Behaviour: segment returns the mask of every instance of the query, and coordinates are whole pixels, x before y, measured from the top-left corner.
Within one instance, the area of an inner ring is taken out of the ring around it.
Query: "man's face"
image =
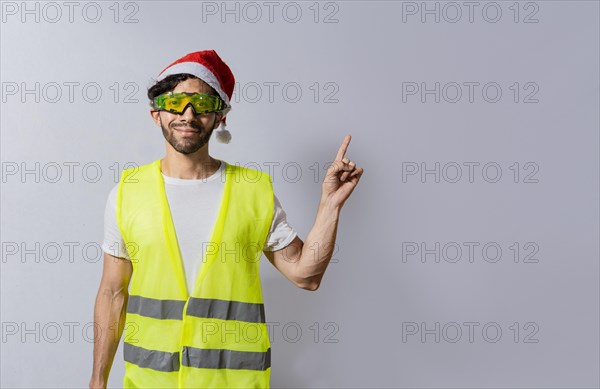
[[[197,151],[207,144],[213,131],[219,124],[223,114],[215,112],[197,115],[189,104],[181,115],[164,111],[152,111],[151,113],[156,123],[161,126],[163,134],[168,143],[178,152],[184,154],[191,154]],[[203,81],[198,79],[189,79],[179,83],[172,92],[203,93],[208,94],[212,93],[211,87]]]

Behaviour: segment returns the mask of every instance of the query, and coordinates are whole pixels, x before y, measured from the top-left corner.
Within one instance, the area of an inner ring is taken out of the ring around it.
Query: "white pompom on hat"
[[[226,116],[231,109],[231,100],[235,84],[235,78],[230,68],[219,56],[214,50],[205,50],[187,54],[169,65],[157,77],[158,82],[171,75],[184,73],[191,74],[201,79],[213,88],[224,102],[227,107],[220,111],[223,113],[222,123],[216,131],[216,137],[219,142],[224,143],[229,143],[231,139],[231,134],[226,128]]]

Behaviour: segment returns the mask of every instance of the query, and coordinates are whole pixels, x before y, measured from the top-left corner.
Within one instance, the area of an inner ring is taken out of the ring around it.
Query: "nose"
[[[196,114],[192,104],[190,103],[187,105],[186,106],[181,114],[182,117],[189,118],[195,118]]]

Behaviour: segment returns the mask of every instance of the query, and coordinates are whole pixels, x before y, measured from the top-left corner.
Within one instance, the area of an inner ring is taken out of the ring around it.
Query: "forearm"
[[[94,313],[94,336],[93,367],[92,376],[90,382],[90,387],[106,387],[108,378],[120,339],[124,328],[126,305],[128,296],[126,291],[111,292],[110,289],[101,287],[98,293],[95,304]]]
[[[332,205],[326,199],[321,198],[314,225],[307,236],[303,246],[301,255],[297,265],[297,273],[300,283],[304,285],[306,289],[313,290],[317,289],[325,272],[334,251],[336,237],[340,212],[341,208]]]

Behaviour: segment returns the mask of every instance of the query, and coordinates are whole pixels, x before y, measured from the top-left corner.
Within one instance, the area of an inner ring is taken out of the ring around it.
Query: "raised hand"
[[[338,151],[334,161],[327,171],[322,186],[322,200],[326,200],[330,204],[341,208],[354,189],[357,185],[365,169],[359,167],[345,155],[349,144],[351,140],[351,135],[346,135]]]

